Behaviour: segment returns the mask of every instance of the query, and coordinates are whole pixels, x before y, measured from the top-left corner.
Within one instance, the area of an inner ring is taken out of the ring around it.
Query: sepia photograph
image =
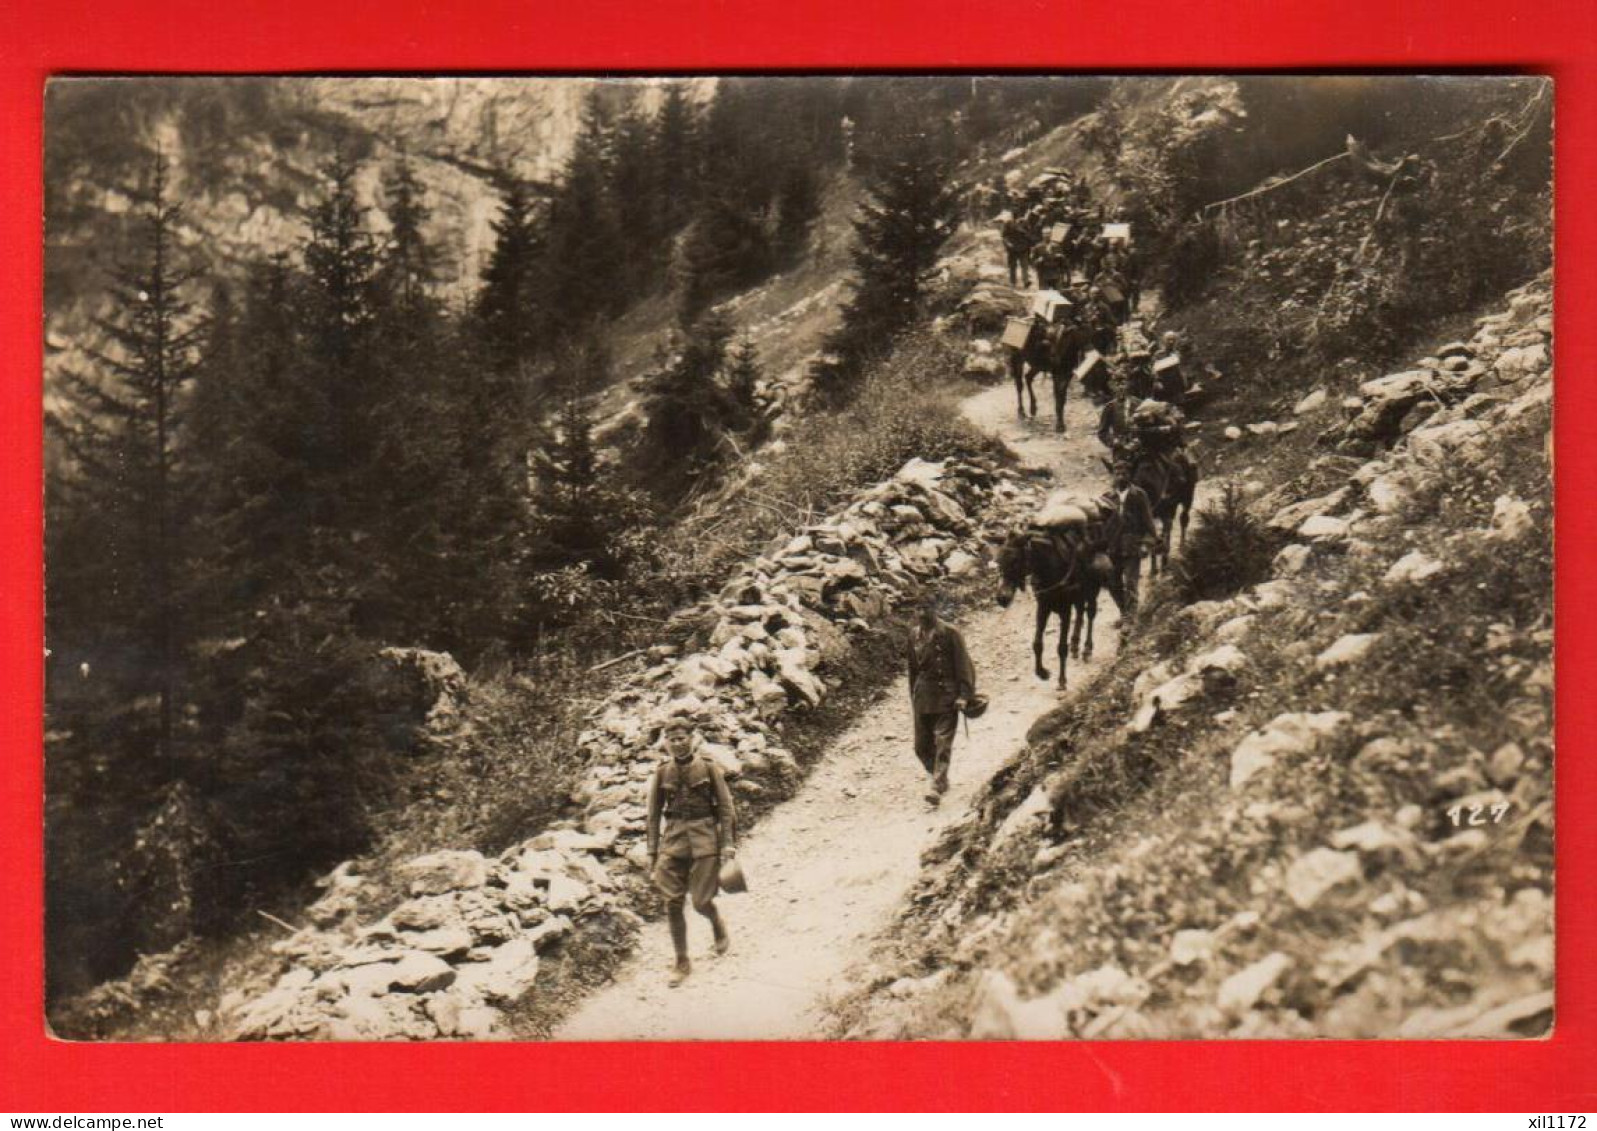
[[[44,1008],[52,1037],[83,1042],[871,1041],[1548,1038],[1554,1030],[1553,79],[1511,74],[837,74],[794,75],[54,77],[44,93]]]

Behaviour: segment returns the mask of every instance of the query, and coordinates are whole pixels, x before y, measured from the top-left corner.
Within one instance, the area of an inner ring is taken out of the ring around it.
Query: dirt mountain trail
[[[730,954],[715,957],[706,920],[688,912],[694,973],[680,988],[665,985],[672,957],[664,921],[647,925],[638,949],[611,984],[589,997],[555,1034],[557,1039],[801,1039],[823,1037],[826,1004],[845,988],[846,973],[866,956],[919,874],[921,854],[945,827],[963,815],[982,783],[1023,746],[1030,724],[1059,701],[1053,682],[1034,678],[1030,645],[1034,605],[1024,594],[1006,610],[981,605],[960,622],[977,671],[978,686],[992,701],[988,715],[961,731],[953,752],[950,793],[930,812],[923,803],[924,776],[912,752],[907,693],[896,681],[833,746],[795,797],[772,811],[743,842],[739,855],[751,880],[749,893],[719,899],[734,942]],[[1007,382],[964,401],[966,416],[1016,448],[1025,463],[1054,469],[1058,486],[1099,492],[1105,480],[1091,403],[1073,397],[1067,409],[1067,437],[1052,432],[1051,401],[1035,422],[1015,418],[1013,389]],[[1092,665],[1071,662],[1071,684],[1078,687],[1115,652],[1117,613],[1107,595],[1101,600]],[[1039,399],[1052,393],[1043,380]],[[1046,658],[1053,665],[1051,633]]]

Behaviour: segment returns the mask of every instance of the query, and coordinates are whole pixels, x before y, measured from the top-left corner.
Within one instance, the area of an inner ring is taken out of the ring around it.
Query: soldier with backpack
[[[922,600],[917,621],[912,629],[908,651],[908,670],[914,726],[915,753],[929,777],[926,803],[935,807],[949,788],[948,776],[952,745],[960,715],[977,700],[974,669],[962,634],[939,617],[936,600],[929,596]]]
[[[676,958],[668,985],[677,986],[692,972],[688,954],[685,903],[690,897],[695,910],[711,922],[715,953],[724,955],[731,945],[728,932],[714,900],[719,890],[721,866],[736,856],[736,809],[720,766],[700,753],[698,738],[687,716],[676,716],[667,721],[661,738],[669,757],[658,766],[650,782],[647,806],[647,839],[651,879],[667,901],[668,922]]]

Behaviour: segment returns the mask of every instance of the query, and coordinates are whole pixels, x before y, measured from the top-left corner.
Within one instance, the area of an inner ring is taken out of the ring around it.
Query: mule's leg
[[[1032,647],[1034,655],[1034,673],[1039,680],[1047,680],[1050,676],[1050,672],[1043,666],[1042,659],[1045,632],[1049,616],[1049,610],[1043,602],[1039,601],[1037,606],[1034,637]]]
[[[1011,376],[1015,387],[1017,402],[1017,415],[1020,419],[1025,420],[1025,413],[1023,396],[1024,376],[1024,361],[1016,354],[1011,354],[1010,361]]]
[[[1056,650],[1059,666],[1058,687],[1061,691],[1067,688],[1067,663],[1072,616],[1072,604],[1066,600],[1059,612],[1060,621],[1058,642]]]
[[[1056,428],[1057,433],[1063,436],[1066,432],[1065,415],[1065,407],[1071,375],[1068,371],[1062,379],[1057,373],[1053,375],[1053,385]]]
[[[1179,513],[1180,528],[1179,545],[1183,548],[1189,522],[1192,506],[1192,500],[1189,496],[1184,502]]]
[[[1031,367],[1027,373],[1026,382],[1026,388],[1030,403],[1030,418],[1035,419],[1038,409],[1036,394],[1034,385],[1038,371],[1035,367]]]
[[[1150,581],[1167,571],[1170,539],[1173,516],[1167,515],[1157,518],[1159,528],[1155,535],[1153,549],[1150,558]]]
[[[1086,628],[1085,642],[1082,656],[1083,662],[1090,662],[1093,654],[1093,630],[1097,609],[1098,596],[1096,592],[1090,595],[1085,606]]]
[[[1072,602],[1073,614],[1070,627],[1070,647],[1069,652],[1072,659],[1079,659],[1081,654],[1081,643],[1084,617],[1082,615],[1082,607],[1079,602]]]

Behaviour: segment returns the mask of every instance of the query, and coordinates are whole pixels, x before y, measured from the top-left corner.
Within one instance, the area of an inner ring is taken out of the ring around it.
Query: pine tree
[[[654,130],[655,155],[652,162],[658,181],[658,198],[662,209],[661,228],[663,233],[675,233],[686,223],[690,215],[690,203],[698,187],[700,154],[698,113],[681,82],[670,82],[660,106]]]
[[[642,400],[647,419],[640,460],[647,476],[646,482],[658,497],[671,500],[727,454],[724,436],[735,425],[740,412],[721,380],[733,331],[724,314],[713,310],[687,328],[681,353],[646,381]]]
[[[626,250],[613,203],[608,193],[612,164],[612,132],[609,118],[597,95],[590,99],[585,118],[552,206],[542,273],[556,336],[570,336],[579,333],[593,317],[611,315],[623,308],[629,297],[621,285]]]
[[[199,530],[190,567],[198,603],[211,619],[209,631],[224,638],[237,632],[270,586],[295,570],[318,485],[312,469],[320,460],[314,442],[329,411],[329,389],[304,362],[303,281],[284,256],[252,266],[240,289],[219,288],[213,300],[212,329],[195,385],[184,440],[191,467],[186,502]]]
[[[762,376],[758,360],[758,350],[752,338],[745,333],[739,340],[729,357],[726,366],[726,387],[738,412],[738,428],[746,433],[752,432],[760,422],[761,416],[758,394],[758,386]],[[755,437],[756,442],[763,437]]]
[[[831,357],[816,368],[815,375],[821,387],[835,396],[846,396],[869,361],[887,352],[895,335],[913,320],[924,292],[926,278],[936,265],[939,252],[956,227],[959,206],[946,163],[926,137],[914,136],[904,140],[894,157],[878,157],[873,163],[866,202],[855,224],[857,243],[853,255],[855,273],[853,297],[844,308],[843,324],[826,342]]]
[[[407,156],[401,154],[399,161],[389,172],[384,182],[387,204],[386,211],[391,227],[388,243],[382,254],[380,282],[390,301],[406,314],[413,316],[422,312],[438,275],[438,254],[426,240],[422,231],[430,215],[424,199],[424,191]]]
[[[373,289],[378,275],[379,257],[375,242],[365,225],[366,209],[358,202],[354,183],[358,168],[340,149],[323,168],[327,194],[309,215],[311,234],[303,249],[304,266],[310,281],[312,339],[321,355],[341,363],[352,357],[372,319]]]
[[[550,383],[559,391],[560,405],[554,426],[544,431],[532,452],[533,485],[529,564],[536,570],[550,571],[576,565],[600,580],[615,581],[624,576],[636,555],[631,534],[648,520],[648,509],[638,497],[611,482],[612,473],[601,466],[595,435],[590,399],[594,390],[608,383],[608,360],[596,340],[588,339],[564,348]]]
[[[465,381],[476,375],[458,370],[449,328],[431,291],[431,265],[438,257],[423,232],[429,214],[424,193],[403,162],[390,181],[389,214],[393,235],[382,253],[374,333],[365,358],[375,387],[384,391],[364,414],[373,445],[357,490],[370,506],[370,527],[376,543],[367,555],[373,564],[363,595],[364,630],[378,636],[439,644],[451,633],[450,607],[459,581],[452,568],[459,545],[458,529],[465,500],[457,446],[445,423]]]
[[[182,392],[194,375],[204,326],[186,294],[194,277],[178,263],[177,227],[181,209],[168,198],[165,160],[157,158],[146,183],[134,192],[141,228],[138,262],[117,270],[110,289],[115,313],[98,321],[108,345],[94,353],[100,376],[67,373],[62,382],[68,406],[47,419],[75,465],[68,480],[57,485],[74,521],[94,528],[97,547],[81,546],[88,556],[60,562],[52,586],[69,635],[103,640],[111,656],[121,655],[127,664],[121,673],[129,699],[152,690],[157,698],[156,749],[165,762],[171,754],[181,631],[176,596],[180,583],[181,533],[176,505],[181,470],[175,441],[182,418]]]
[[[613,202],[620,235],[626,249],[620,272],[620,281],[630,294],[638,294],[651,286],[662,274],[661,252],[665,236],[664,203],[653,164],[656,154],[652,121],[634,105],[630,105],[618,116],[613,133],[612,158],[607,194]]]
[[[820,188],[817,175],[809,165],[795,164],[786,172],[778,198],[778,216],[775,242],[779,254],[789,260],[795,259],[802,251],[812,228],[820,213]]]
[[[603,576],[616,572],[608,551],[607,520],[596,505],[599,482],[598,460],[592,434],[593,424],[586,398],[572,391],[563,396],[557,422],[532,455],[536,485],[532,497],[536,538],[534,565],[545,569],[583,562]]]
[[[500,175],[501,213],[494,223],[495,245],[482,274],[483,285],[476,302],[476,311],[491,358],[503,369],[513,369],[531,360],[538,346],[541,324],[537,295],[541,242],[533,211],[533,199],[525,182],[510,172]]]
[[[757,219],[744,212],[727,196],[712,193],[700,206],[684,242],[680,317],[683,322],[692,323],[714,302],[731,289],[759,278],[771,265],[771,249],[766,233]]]

